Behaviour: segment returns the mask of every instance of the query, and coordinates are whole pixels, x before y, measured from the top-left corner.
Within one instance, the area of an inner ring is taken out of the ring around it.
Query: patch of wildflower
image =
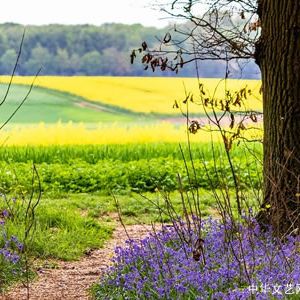
[[[299,237],[290,237],[283,243],[274,238],[271,231],[262,232],[255,220],[247,220],[246,224],[235,224],[209,219],[202,222],[203,241],[203,254],[199,261],[193,259],[193,246],[198,238],[197,233],[190,233],[193,243],[184,243],[176,230],[172,227],[166,227],[160,232],[153,234],[139,242],[129,240],[124,248],[116,248],[113,266],[109,269],[105,277],[96,288],[96,299],[103,299],[232,299],[248,299],[252,296],[256,299],[281,299],[285,297],[287,290],[300,293],[299,287],[300,279],[300,268]]]
[[[0,211],[0,292],[3,292],[7,286],[16,281],[24,274],[23,269],[23,262],[22,257],[24,245],[18,240],[16,236],[8,234],[8,223],[10,222],[9,218],[11,218],[9,211],[4,209],[5,210]]]
[[[12,236],[8,236],[5,226],[5,220],[10,217],[9,216],[9,212],[5,209],[0,213],[0,228],[1,232],[0,245],[0,260],[15,264],[20,261],[20,253],[22,252],[23,248],[23,244],[19,241],[17,237],[13,235]]]
[[[8,205],[8,200],[5,195],[0,195],[3,198],[6,205],[0,209],[0,293],[4,290],[6,286],[15,281],[23,274],[22,262],[21,255],[22,255],[24,246],[15,235],[9,234],[9,225],[13,218],[13,213],[11,209],[12,207]],[[12,203],[14,203],[14,199],[12,199]]]

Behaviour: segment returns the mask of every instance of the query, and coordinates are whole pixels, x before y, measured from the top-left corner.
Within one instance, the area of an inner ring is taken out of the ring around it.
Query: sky
[[[158,9],[154,10],[151,6],[155,1],[151,0],[7,0],[1,3],[0,16],[0,23],[9,22],[19,23],[25,25],[41,25],[54,23],[65,24],[90,24],[99,25],[109,22],[131,24],[136,23],[140,23],[147,26],[165,27],[171,20],[167,19],[165,14]]]

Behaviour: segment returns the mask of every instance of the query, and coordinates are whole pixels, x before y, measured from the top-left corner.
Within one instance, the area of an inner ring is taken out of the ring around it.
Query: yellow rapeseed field
[[[110,77],[76,76],[72,77],[54,76],[39,76],[36,81],[37,86],[58,90],[80,96],[91,101],[99,102],[127,109],[135,112],[172,114],[179,113],[178,109],[172,108],[175,100],[179,102],[185,99],[187,93],[192,93],[197,101],[197,95],[199,95],[198,80],[193,78],[178,78],[122,77]],[[251,90],[253,94],[247,103],[247,107],[258,110],[262,110],[261,96],[259,92],[261,84],[259,80],[228,80],[226,83],[226,88],[232,91],[236,91],[246,86]],[[225,89],[225,82],[219,79],[200,79],[200,82],[204,84],[207,96],[220,99],[224,97]],[[17,76],[13,78],[13,83],[24,84],[31,84],[33,77],[23,77]],[[203,112],[202,108],[198,106],[190,106],[189,110],[192,112]],[[7,76],[0,76],[0,83],[6,83],[11,79]]]
[[[172,123],[163,122],[146,126],[139,126],[135,125],[128,127],[116,124],[110,125],[104,125],[102,124],[90,126],[86,124],[75,124],[70,122],[66,124],[61,123],[51,124],[27,125],[13,126],[1,132],[0,136],[2,144],[7,145],[49,145],[96,144],[123,144],[134,143],[169,142],[177,142],[186,140],[185,128],[179,128],[171,124]]]
[[[130,126],[122,126],[119,124],[109,125],[111,126],[101,124],[95,125],[79,124],[69,123],[46,124],[11,126],[0,132],[0,141],[2,145],[12,146],[13,145],[19,146],[24,145],[86,145],[91,144],[95,145],[108,144],[152,143],[164,142],[168,143],[182,143],[187,141],[187,128],[183,125],[177,126],[168,122],[162,122],[145,126],[132,125]],[[201,130],[196,134],[189,134],[191,142],[211,142],[212,136],[214,141],[219,141],[219,135],[208,130]],[[250,130],[246,132],[248,137],[261,137],[261,131]]]

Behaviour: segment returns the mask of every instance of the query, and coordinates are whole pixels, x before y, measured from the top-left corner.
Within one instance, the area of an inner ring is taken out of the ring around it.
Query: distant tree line
[[[101,26],[85,25],[59,25],[55,24],[42,26],[27,26],[21,57],[17,70],[18,75],[33,75],[42,66],[42,75],[95,75],[118,76],[175,76],[173,72],[153,72],[149,70],[144,70],[141,63],[130,64],[130,52],[144,41],[153,47],[160,44],[159,39],[163,38],[168,29],[158,29],[154,27],[145,27],[139,24],[132,25],[116,24],[105,24]],[[0,74],[10,74],[15,63],[24,27],[18,24],[6,23],[0,25]],[[222,64],[209,61],[204,61],[199,68],[200,77],[224,77],[224,68]],[[257,78],[258,74],[255,64],[250,62],[243,72],[243,76],[249,78]],[[191,65],[180,70],[179,76],[195,76],[195,68]],[[233,66],[232,77],[238,77],[240,73],[238,66]]]

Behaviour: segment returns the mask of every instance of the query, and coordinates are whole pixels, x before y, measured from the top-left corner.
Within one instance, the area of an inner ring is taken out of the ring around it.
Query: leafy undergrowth
[[[128,241],[126,247],[115,249],[114,265],[110,268],[101,282],[93,287],[93,294],[95,299],[278,299],[299,297],[300,265],[299,238],[290,237],[283,243],[273,238],[270,231],[261,232],[254,219],[246,225],[219,222],[210,218],[202,223],[203,241],[203,250],[197,259],[192,254],[199,236],[196,232],[188,232],[187,227],[181,227],[180,233],[172,227],[166,227],[160,232],[155,233],[139,242]],[[183,242],[182,236],[186,236],[185,240],[191,242]]]
[[[205,167],[201,160],[195,160],[194,163],[196,177],[189,177],[183,161],[178,159],[171,160],[167,158],[156,158],[154,159],[142,159],[138,161],[123,162],[121,161],[103,160],[96,163],[92,164],[79,160],[74,160],[67,164],[55,163],[48,164],[42,163],[36,165],[41,181],[43,191],[69,192],[76,193],[87,193],[101,191],[108,194],[112,191],[116,193],[123,193],[132,191],[139,192],[153,192],[158,188],[167,191],[175,191],[178,187],[178,181],[177,174],[181,173],[182,184],[185,189],[189,189],[195,187],[208,189],[220,187],[220,178],[226,178],[225,184],[229,187],[234,187],[234,181],[229,168],[221,165],[216,168],[214,161],[205,161]],[[0,188],[3,193],[10,193],[16,188],[15,181],[17,180],[24,191],[31,191],[31,177],[32,163],[10,163],[0,162],[0,171],[1,181]],[[245,162],[237,165],[236,172],[239,178],[240,186],[245,189],[249,187],[249,184],[256,188],[260,187],[261,179],[257,176],[258,170],[257,164],[249,164]],[[189,174],[193,174],[192,167],[189,162],[188,167]]]

